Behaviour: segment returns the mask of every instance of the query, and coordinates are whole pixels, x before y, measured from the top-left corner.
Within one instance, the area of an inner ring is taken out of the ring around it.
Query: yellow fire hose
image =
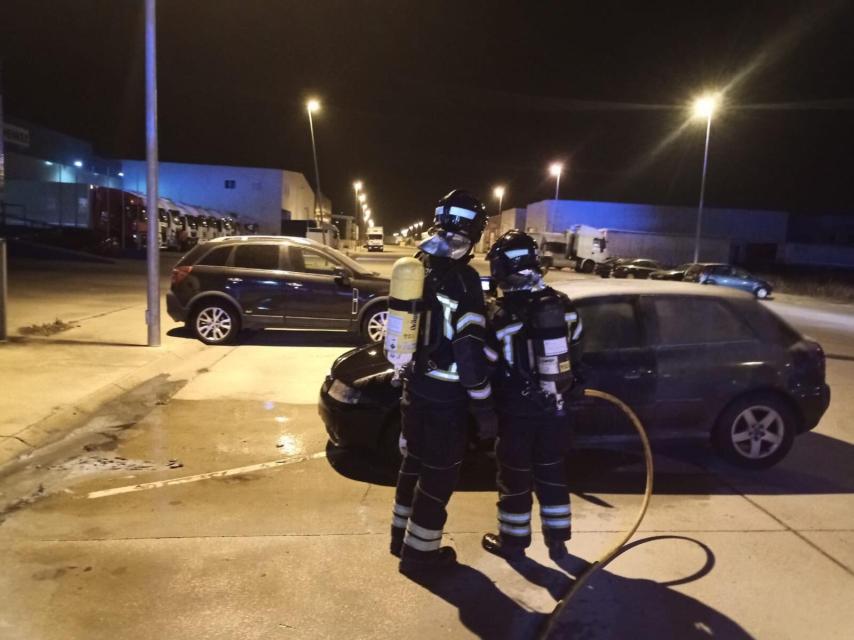
[[[646,483],[643,499],[638,513],[632,525],[613,546],[576,578],[570,589],[559,602],[550,616],[541,638],[547,638],[554,629],[557,619],[572,599],[582,588],[596,572],[608,564],[614,558],[637,531],[646,513],[653,491],[653,464],[651,448],[646,432],[640,420],[630,407],[618,398],[608,393],[594,389],[585,389],[585,396],[602,399],[613,404],[622,410],[630,420],[640,437],[643,447],[646,472]]]

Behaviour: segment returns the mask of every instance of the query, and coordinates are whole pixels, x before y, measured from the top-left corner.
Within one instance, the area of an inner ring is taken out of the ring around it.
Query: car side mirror
[[[340,266],[334,267],[334,276],[337,283],[343,286],[349,286],[351,282],[351,273],[345,268]]]

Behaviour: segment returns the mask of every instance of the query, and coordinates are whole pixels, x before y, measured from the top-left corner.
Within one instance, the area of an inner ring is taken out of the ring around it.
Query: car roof
[[[290,236],[262,235],[244,235],[240,236],[226,236],[217,238],[207,241],[207,243],[214,244],[233,244],[247,242],[257,241],[269,243],[270,242],[279,242],[285,244],[299,244],[323,248],[325,245],[312,239],[302,237]]]
[[[752,300],[753,296],[746,292],[726,287],[713,287],[696,283],[674,282],[655,280],[590,280],[567,281],[551,285],[556,289],[566,294],[573,300],[579,300],[620,295],[695,296],[744,300]]]

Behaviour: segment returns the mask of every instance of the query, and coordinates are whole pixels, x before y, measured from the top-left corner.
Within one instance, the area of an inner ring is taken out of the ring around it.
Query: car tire
[[[217,300],[209,300],[198,303],[195,307],[190,320],[191,329],[196,338],[207,345],[220,345],[234,342],[241,329],[240,316],[236,309],[230,303]]]
[[[726,408],[718,418],[712,432],[712,444],[719,454],[730,462],[743,468],[757,470],[769,468],[782,460],[791,449],[798,426],[798,417],[785,398],[773,393],[755,393],[737,399]]]
[[[375,305],[366,311],[360,327],[360,333],[363,339],[372,343],[379,343],[384,339],[385,333],[385,327],[388,316],[388,312],[387,307],[380,305]]]
[[[763,287],[758,287],[754,292],[755,298],[762,300],[768,298],[769,292],[767,288]]]

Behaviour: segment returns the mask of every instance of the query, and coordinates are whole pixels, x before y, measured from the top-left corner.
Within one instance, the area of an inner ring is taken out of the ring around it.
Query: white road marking
[[[105,497],[121,494],[141,491],[195,482],[208,479],[225,477],[247,473],[326,457],[326,451],[303,456],[282,459],[241,467],[176,478],[148,483],[144,483],[91,492],[86,496],[90,499]]]

